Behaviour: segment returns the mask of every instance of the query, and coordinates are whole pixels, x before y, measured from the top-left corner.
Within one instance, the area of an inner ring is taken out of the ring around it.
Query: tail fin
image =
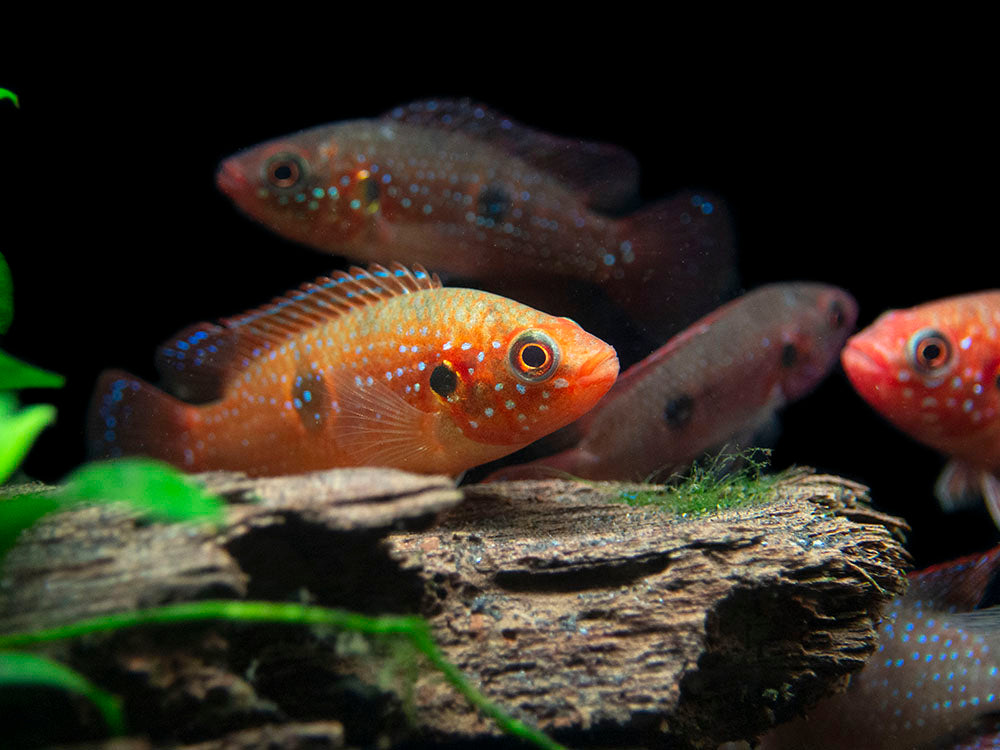
[[[181,402],[150,384],[122,371],[108,370],[99,377],[91,403],[87,423],[87,438],[88,452],[91,458],[112,458],[127,455],[142,455],[163,460],[190,471],[194,469],[195,456],[188,432],[197,407]]]
[[[735,292],[738,284],[738,273],[732,222],[728,209],[721,199],[703,192],[685,191],[653,204],[622,220],[620,234],[620,273],[615,269],[614,277],[607,285],[608,293],[638,321],[646,325],[650,333],[663,337],[676,332],[717,307]]]

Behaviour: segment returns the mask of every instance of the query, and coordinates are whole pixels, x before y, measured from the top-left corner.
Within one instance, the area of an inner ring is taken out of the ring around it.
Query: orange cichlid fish
[[[1000,321],[1000,289],[932,301],[906,310],[887,311],[868,327],[849,340],[841,356],[844,368],[857,393],[893,424],[917,440],[951,457],[935,487],[936,496],[946,511],[960,507],[983,496],[995,522],[1000,526]]]
[[[172,396],[128,374],[111,370],[101,376],[92,402],[88,438],[94,456],[141,454],[165,460],[191,472],[220,469],[239,470],[251,475],[279,475],[341,466],[380,465],[427,473],[455,474],[516,450],[579,417],[607,392],[619,372],[616,351],[566,318],[553,317],[516,302],[478,290],[442,288],[439,279],[415,265],[413,271],[394,263],[388,270],[378,265],[320,278],[257,309],[214,325],[198,323],[159,349],[157,365]]]
[[[670,340],[667,344],[623,373],[606,398],[565,432],[580,434],[574,448],[530,463],[499,470],[490,479],[524,478],[553,475],[553,469],[588,479],[643,480],[654,474],[686,466],[705,452],[734,440],[742,442],[767,425],[780,407],[807,394],[829,373],[857,318],[857,304],[848,293],[836,287],[809,283],[783,283],[764,286],[724,305]]]
[[[756,750],[900,750],[912,748],[969,749],[1000,748],[1000,608],[996,601],[1000,547],[984,553],[963,558],[910,574],[907,592],[894,600],[878,630],[878,648],[861,671],[852,675],[846,691],[822,700],[802,718],[795,719],[772,730],[755,746]]]
[[[217,171],[217,185],[246,214],[281,235],[312,247],[366,262],[413,261],[483,284],[492,290],[549,310],[554,296],[571,282],[587,282],[601,287],[635,317],[657,328],[693,318],[710,308],[734,286],[736,266],[730,219],[723,203],[704,194],[686,192],[619,219],[605,212],[625,210],[637,194],[638,170],[635,159],[621,148],[553,136],[529,128],[469,100],[415,102],[377,118],[341,122],[309,129],[252,147],[225,160]]]

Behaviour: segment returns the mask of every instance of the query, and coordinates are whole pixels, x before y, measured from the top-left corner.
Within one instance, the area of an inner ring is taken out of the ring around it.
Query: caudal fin
[[[195,457],[190,444],[189,429],[197,408],[176,399],[150,384],[123,371],[108,370],[99,377],[91,403],[87,425],[87,438],[88,452],[91,458],[113,458],[128,455],[141,455],[160,459],[189,470],[193,469]]]
[[[718,306],[735,292],[738,284],[738,273],[732,221],[726,206],[721,199],[704,192],[685,191],[653,204],[621,221],[620,243],[612,278],[606,285],[609,294],[652,334],[662,337],[676,332]]]

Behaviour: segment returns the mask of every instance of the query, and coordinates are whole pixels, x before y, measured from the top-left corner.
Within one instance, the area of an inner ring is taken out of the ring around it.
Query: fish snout
[[[586,387],[604,384],[609,388],[615,381],[619,372],[619,362],[616,351],[610,345],[593,355],[581,365],[579,373],[579,385]]]
[[[233,199],[249,190],[250,182],[244,171],[234,159],[228,159],[221,163],[216,173],[216,185],[226,195]]]
[[[859,393],[864,394],[877,390],[879,384],[887,378],[889,370],[888,363],[884,352],[867,336],[862,333],[849,338],[840,353],[841,364],[848,378]]]

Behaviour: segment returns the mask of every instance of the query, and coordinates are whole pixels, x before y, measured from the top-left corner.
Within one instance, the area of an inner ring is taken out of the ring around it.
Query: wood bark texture
[[[454,487],[450,480],[375,469],[350,469],[277,479],[252,479],[230,474],[204,475],[203,482],[230,501],[223,529],[144,523],[122,505],[86,507],[50,516],[28,531],[8,557],[0,584],[0,632],[22,631],[162,603],[212,598],[300,600],[367,613],[423,614],[444,653],[492,701],[570,746],[714,748],[724,741],[749,739],[835,690],[872,654],[880,610],[905,584],[906,554],[898,538],[904,522],[869,509],[865,487],[837,477],[800,472],[776,485],[766,502],[689,518],[620,502],[624,485],[547,480]],[[408,741],[459,742],[496,738],[499,732],[435,672],[423,668],[414,682],[385,678],[385,665],[402,663],[393,648],[353,636],[293,627],[210,623],[175,627],[136,628],[56,646],[49,650],[122,698],[135,734],[202,748],[253,746],[254,737],[266,737],[269,747],[332,747]],[[76,709],[70,723],[92,720]]]

